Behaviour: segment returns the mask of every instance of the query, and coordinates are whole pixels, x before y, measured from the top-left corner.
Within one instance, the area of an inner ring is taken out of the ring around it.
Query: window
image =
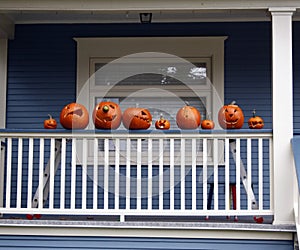
[[[186,102],[198,108],[204,119],[209,112],[211,117],[216,122],[219,108],[223,105],[224,81],[224,41],[227,37],[152,37],[132,38],[76,38],[77,44],[77,101],[85,105],[91,112],[97,103],[104,99],[118,102],[123,111],[130,106],[138,106],[148,108],[153,116],[153,120],[158,119],[161,114],[171,120],[171,128],[177,129],[175,119],[177,110]],[[89,127],[93,130],[93,123]]]

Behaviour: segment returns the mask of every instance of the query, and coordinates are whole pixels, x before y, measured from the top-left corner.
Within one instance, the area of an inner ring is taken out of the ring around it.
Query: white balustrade
[[[135,132],[119,131],[110,133],[86,131],[68,132],[50,132],[52,133],[1,131],[0,135],[2,143],[1,159],[4,176],[0,197],[3,197],[0,213],[40,214],[117,215],[124,220],[125,215],[189,216],[260,216],[273,214],[272,193],[272,135],[271,131],[257,132],[228,132],[224,131],[202,132],[197,131],[173,132],[139,131]]]

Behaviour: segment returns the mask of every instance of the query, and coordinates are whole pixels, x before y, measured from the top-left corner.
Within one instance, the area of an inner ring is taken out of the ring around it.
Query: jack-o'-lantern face
[[[55,119],[53,118],[51,118],[53,117],[49,114],[48,113],[49,119],[44,120],[44,128],[47,129],[56,129],[57,127],[57,123]]]
[[[95,108],[93,112],[93,121],[97,129],[117,129],[120,125],[122,118],[122,114],[119,105],[113,102],[100,102]]]
[[[63,108],[60,114],[60,122],[62,126],[66,129],[82,129],[86,128],[89,122],[89,114],[87,110],[82,104],[76,103],[70,103]]]
[[[256,112],[257,111],[253,110],[253,115],[248,121],[248,125],[250,129],[262,129],[264,126],[264,121],[260,116],[256,116],[255,114]]]
[[[219,111],[218,115],[218,119],[220,126],[224,129],[241,129],[244,123],[244,115],[242,110],[239,106],[234,103],[236,102],[232,102],[232,103],[228,105],[224,105]]]
[[[123,114],[122,121],[125,128],[130,129],[136,130],[141,129],[147,129],[151,126],[152,120],[152,116],[149,110],[144,108],[132,107],[130,107],[125,110]]]
[[[161,115],[159,120],[156,121],[155,124],[156,129],[167,130],[170,128],[170,121],[166,119]]]

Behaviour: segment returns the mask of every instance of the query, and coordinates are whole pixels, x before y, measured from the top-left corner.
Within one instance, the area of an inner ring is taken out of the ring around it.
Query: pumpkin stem
[[[252,114],[253,112],[253,117],[256,117],[255,113],[256,115],[256,109],[253,109]]]
[[[50,120],[51,118],[52,120],[52,118],[51,114],[48,114]]]
[[[102,110],[103,110],[103,112],[107,113],[109,111],[109,107],[106,105],[105,105]]]
[[[186,106],[190,106],[189,102],[185,100],[184,102]]]
[[[236,101],[234,100],[229,104],[232,105],[236,105]]]
[[[163,120],[163,113],[160,113],[160,120]]]

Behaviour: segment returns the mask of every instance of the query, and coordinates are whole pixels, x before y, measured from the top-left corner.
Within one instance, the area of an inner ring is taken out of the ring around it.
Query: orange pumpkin
[[[56,129],[57,127],[57,123],[55,119],[53,118],[51,118],[53,117],[49,114],[48,113],[49,119],[44,120],[44,128],[47,129]]]
[[[244,123],[244,115],[242,110],[239,106],[235,104],[235,101],[232,102],[232,103],[228,105],[224,105],[219,111],[218,115],[218,119],[220,126],[224,129],[241,129]]]
[[[264,126],[264,120],[259,116],[254,115],[256,114],[256,110],[253,110],[253,116],[248,119],[248,125],[250,129],[262,129]]]
[[[215,125],[213,121],[208,119],[206,119],[202,121],[201,124],[201,128],[204,129],[214,129]]]
[[[67,105],[61,110],[60,117],[60,122],[62,126],[66,129],[82,129],[86,128],[89,122],[89,114],[87,110],[82,104],[76,103],[71,103]]]
[[[116,129],[120,126],[122,119],[122,113],[120,108],[119,105],[113,102],[107,101],[109,102],[102,102],[98,103],[94,109],[93,114],[93,121],[97,129]]]
[[[176,122],[178,127],[182,129],[194,129],[198,128],[201,122],[201,115],[199,111],[194,107],[187,104],[186,105],[178,110],[176,117]]]
[[[152,116],[149,110],[144,108],[134,107],[128,107],[124,112],[122,118],[123,126],[124,124],[125,128],[135,130],[143,129],[147,129],[151,126],[152,120]]]
[[[167,130],[170,128],[170,121],[166,119],[161,115],[159,120],[156,121],[155,124],[156,129]]]

